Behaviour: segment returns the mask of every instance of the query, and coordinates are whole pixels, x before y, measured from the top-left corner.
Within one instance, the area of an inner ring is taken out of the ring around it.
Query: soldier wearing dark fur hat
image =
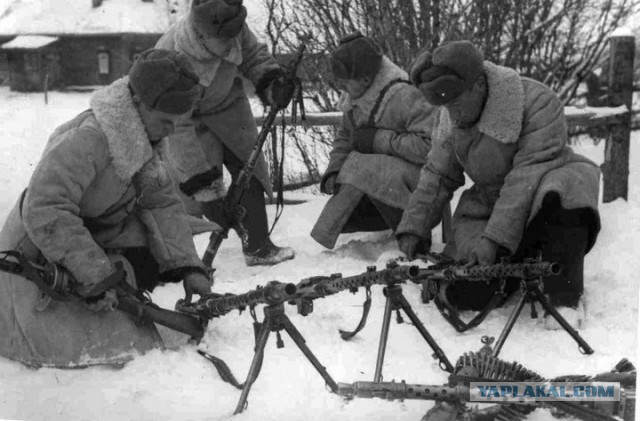
[[[399,247],[410,257],[414,255],[416,245],[438,221],[443,207],[452,197],[454,191],[465,184],[465,174],[473,181],[472,187],[463,192],[453,218],[453,236],[443,251],[456,259],[466,259],[469,263],[492,264],[498,256],[534,257],[536,250],[541,250],[543,259],[560,263],[563,274],[545,279],[544,287],[553,305],[559,307],[570,322],[576,325],[583,316],[583,258],[595,242],[600,227],[598,211],[599,168],[592,162],[574,152],[567,144],[567,127],[562,103],[550,88],[536,81],[519,75],[514,70],[485,61],[480,51],[470,41],[457,41],[443,44],[431,53],[425,52],[418,57],[411,71],[412,80],[431,104],[441,105],[433,138],[433,145],[416,190],[413,194],[397,231]],[[483,285],[457,285],[447,291],[445,299],[460,308],[481,307],[493,292]],[[554,320],[549,317],[544,323],[554,329]]]
[[[339,107],[343,112],[343,124],[334,141],[329,164],[321,182],[321,192],[333,195],[323,210],[311,233],[313,238],[327,248],[333,248],[340,233],[363,231],[376,231],[396,228],[411,193],[417,183],[421,166],[425,161],[431,145],[432,116],[434,108],[427,103],[418,89],[410,84],[406,73],[382,54],[372,40],[357,32],[344,38],[330,56],[331,69],[336,82],[344,91]]]
[[[126,270],[128,282],[142,291],[151,291],[160,282],[183,282],[186,295],[208,293],[211,289],[211,281],[196,252],[191,234],[216,228],[186,214],[165,165],[167,146],[163,138],[172,132],[177,120],[190,111],[200,92],[198,78],[186,57],[175,52],[163,50],[147,50],[136,60],[128,76],[95,93],[90,102],[91,108],[58,127],[51,136],[27,188],[10,213],[0,233],[0,250],[16,250],[36,264],[54,263],[63,267],[77,282],[76,292],[88,301],[46,301],[36,285],[17,275],[0,272],[0,355],[34,366],[74,367],[101,364],[120,364],[149,349],[163,347],[163,343],[153,324],[138,324],[127,314],[114,310],[118,300],[112,289],[105,289],[104,284],[116,273],[115,262],[120,262]]]
[[[283,72],[263,43],[259,43],[245,22],[247,12],[241,0],[193,0],[188,15],[174,25],[157,43],[157,47],[183,52],[189,57],[205,89],[191,116],[181,123],[170,139],[173,155],[177,164],[177,176],[189,213],[221,223],[224,217],[222,199],[226,193],[222,178],[216,170],[224,165],[235,179],[256,143],[258,131],[243,85],[243,77],[255,84],[256,92],[264,103],[284,107],[290,100],[294,87],[284,82]],[[248,210],[241,227],[235,227],[247,241],[242,244],[247,265],[272,265],[294,257],[293,249],[275,246],[269,238],[264,193],[271,195],[271,186],[264,158],[260,155],[250,187],[243,198],[243,206]]]

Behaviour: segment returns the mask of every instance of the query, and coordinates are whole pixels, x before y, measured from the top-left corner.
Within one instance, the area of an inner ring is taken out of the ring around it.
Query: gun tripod
[[[280,304],[266,306],[264,309],[264,318],[263,322],[259,324],[260,328],[256,338],[255,353],[234,414],[242,413],[246,406],[246,402],[251,388],[258,376],[260,372],[264,355],[264,349],[271,332],[276,332],[277,338],[277,347],[280,348],[284,347],[280,334],[281,329],[285,331],[303,353],[307,359],[324,379],[326,383],[334,394],[338,389],[338,385],[307,346],[303,337],[284,312],[284,306],[281,302]]]
[[[440,363],[439,364],[442,369],[450,373],[454,373],[454,368],[442,350],[427,330],[423,323],[419,319],[402,293],[401,285],[395,284],[388,286],[383,290],[386,296],[386,301],[379,344],[376,366],[374,377],[374,383],[379,383],[382,379],[382,369],[384,361],[390,325],[391,317],[393,310],[398,311],[398,319],[401,320],[399,310],[402,309],[425,340],[434,352]]]
[[[581,353],[589,355],[595,351],[589,345],[567,321],[560,315],[556,309],[552,307],[545,296],[541,293],[540,286],[543,280],[539,278],[533,280],[521,282],[521,295],[516,306],[510,315],[508,320],[499,337],[492,351],[492,356],[497,357],[500,352],[503,345],[511,331],[521,312],[527,302],[531,303],[532,318],[536,318],[535,303],[538,302],[562,327],[578,344]],[[488,343],[488,338],[484,337],[483,342]]]

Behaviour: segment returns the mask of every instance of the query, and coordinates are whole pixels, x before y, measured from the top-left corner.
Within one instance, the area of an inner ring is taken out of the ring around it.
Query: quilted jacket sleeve
[[[140,217],[147,229],[147,235],[150,249],[152,254],[158,263],[161,274],[183,268],[195,268],[204,272],[204,267],[196,252],[186,210],[178,195],[172,180],[164,163],[155,155],[134,177],[138,197],[138,209]],[[179,276],[171,281],[178,281]]]
[[[428,155],[427,162],[422,168],[419,181],[416,189],[410,197],[408,205],[403,214],[402,219],[396,231],[396,235],[407,233],[425,237],[429,234],[430,230],[439,223],[445,206],[451,199],[455,190],[464,185],[465,181],[463,169],[454,153],[452,144],[448,136],[448,132],[440,126],[435,128],[432,147]]]
[[[376,133],[374,140],[374,152],[377,153],[396,156],[416,164],[425,164],[431,147],[431,136],[434,124],[435,108],[426,102],[422,93],[413,86],[408,85],[394,94],[393,100],[387,105],[385,112],[389,115],[385,117],[403,128],[401,131],[381,128]]]
[[[255,85],[257,91],[261,85],[263,85],[262,81],[269,78],[269,75],[279,74],[280,70],[279,64],[275,61],[274,57],[270,54],[266,45],[258,41],[255,35],[247,25],[245,24],[241,33],[242,53],[242,62],[239,66],[241,73]]]

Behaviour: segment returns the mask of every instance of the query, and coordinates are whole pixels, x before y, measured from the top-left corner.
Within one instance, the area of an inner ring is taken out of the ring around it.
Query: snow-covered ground
[[[184,338],[177,334],[166,337],[173,349],[144,354],[121,369],[93,368],[78,370],[30,369],[0,358],[0,418],[28,420],[281,420],[418,420],[433,403],[421,401],[390,402],[376,399],[347,402],[328,392],[324,382],[286,334],[282,334],[286,347],[277,350],[274,335],[270,336],[261,373],[249,394],[249,405],[242,415],[231,417],[241,392],[221,380],[212,365],[196,353],[197,346],[184,343]],[[585,263],[588,324],[580,333],[597,352],[590,356],[581,355],[572,339],[564,332],[548,332],[524,310],[500,356],[505,360],[517,360],[524,366],[547,377],[577,373],[593,374],[609,370],[624,356],[636,363],[640,226],[640,158],[640,132],[635,132],[632,140],[629,202],[620,200],[601,206],[603,227],[596,245]],[[225,241],[216,260],[216,292],[241,293],[272,280],[295,283],[306,277],[341,272],[346,276],[363,272],[367,266],[378,263],[379,269],[396,248],[390,232],[342,236],[335,250],[323,250],[308,235],[327,198],[297,193],[306,203],[286,207],[273,236],[274,242],[294,247],[297,253],[295,260],[272,267],[247,268],[244,263],[237,236]],[[0,216],[2,221],[26,183],[51,130],[87,107],[89,94],[51,92],[46,106],[42,94],[17,94],[0,87]],[[353,329],[359,320],[364,293],[343,293],[315,302],[315,311],[305,318],[297,314],[294,307],[287,306],[287,313],[319,360],[337,382],[373,380],[384,300],[381,287],[373,287],[373,307],[366,327],[352,342],[342,342],[337,328]],[[448,374],[439,369],[430,349],[412,326],[392,324],[383,374],[385,379],[437,385],[446,383]],[[452,363],[465,351],[478,351],[482,335],[498,336],[514,302],[492,313],[480,327],[459,335],[443,320],[434,306],[421,304],[417,285],[407,285],[403,290],[414,309]],[[244,381],[253,355],[253,327],[249,313],[234,313],[212,321],[200,347],[226,360],[238,378]],[[159,304],[170,309],[183,293],[179,284],[158,288],[152,297]],[[597,162],[602,162],[604,145],[585,140],[575,148]],[[553,419],[547,410],[539,410],[529,419],[544,420]],[[205,247],[207,236],[195,238],[201,252]],[[436,241],[434,250],[443,246]]]

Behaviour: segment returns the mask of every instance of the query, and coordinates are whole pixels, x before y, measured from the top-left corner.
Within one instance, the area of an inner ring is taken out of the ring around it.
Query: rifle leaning
[[[231,184],[224,200],[224,213],[227,221],[223,225],[221,231],[212,231],[207,248],[204,253],[202,260],[204,265],[210,268],[222,242],[227,236],[229,231],[232,227],[240,225],[246,211],[241,205],[244,194],[248,189],[253,175],[254,169],[268,135],[271,131],[278,113],[281,110],[275,106],[271,106],[260,131],[253,149],[238,176]],[[305,44],[301,44],[294,55],[291,61],[286,67],[286,72],[285,77],[290,81],[295,81],[297,69],[302,59],[305,48]]]

